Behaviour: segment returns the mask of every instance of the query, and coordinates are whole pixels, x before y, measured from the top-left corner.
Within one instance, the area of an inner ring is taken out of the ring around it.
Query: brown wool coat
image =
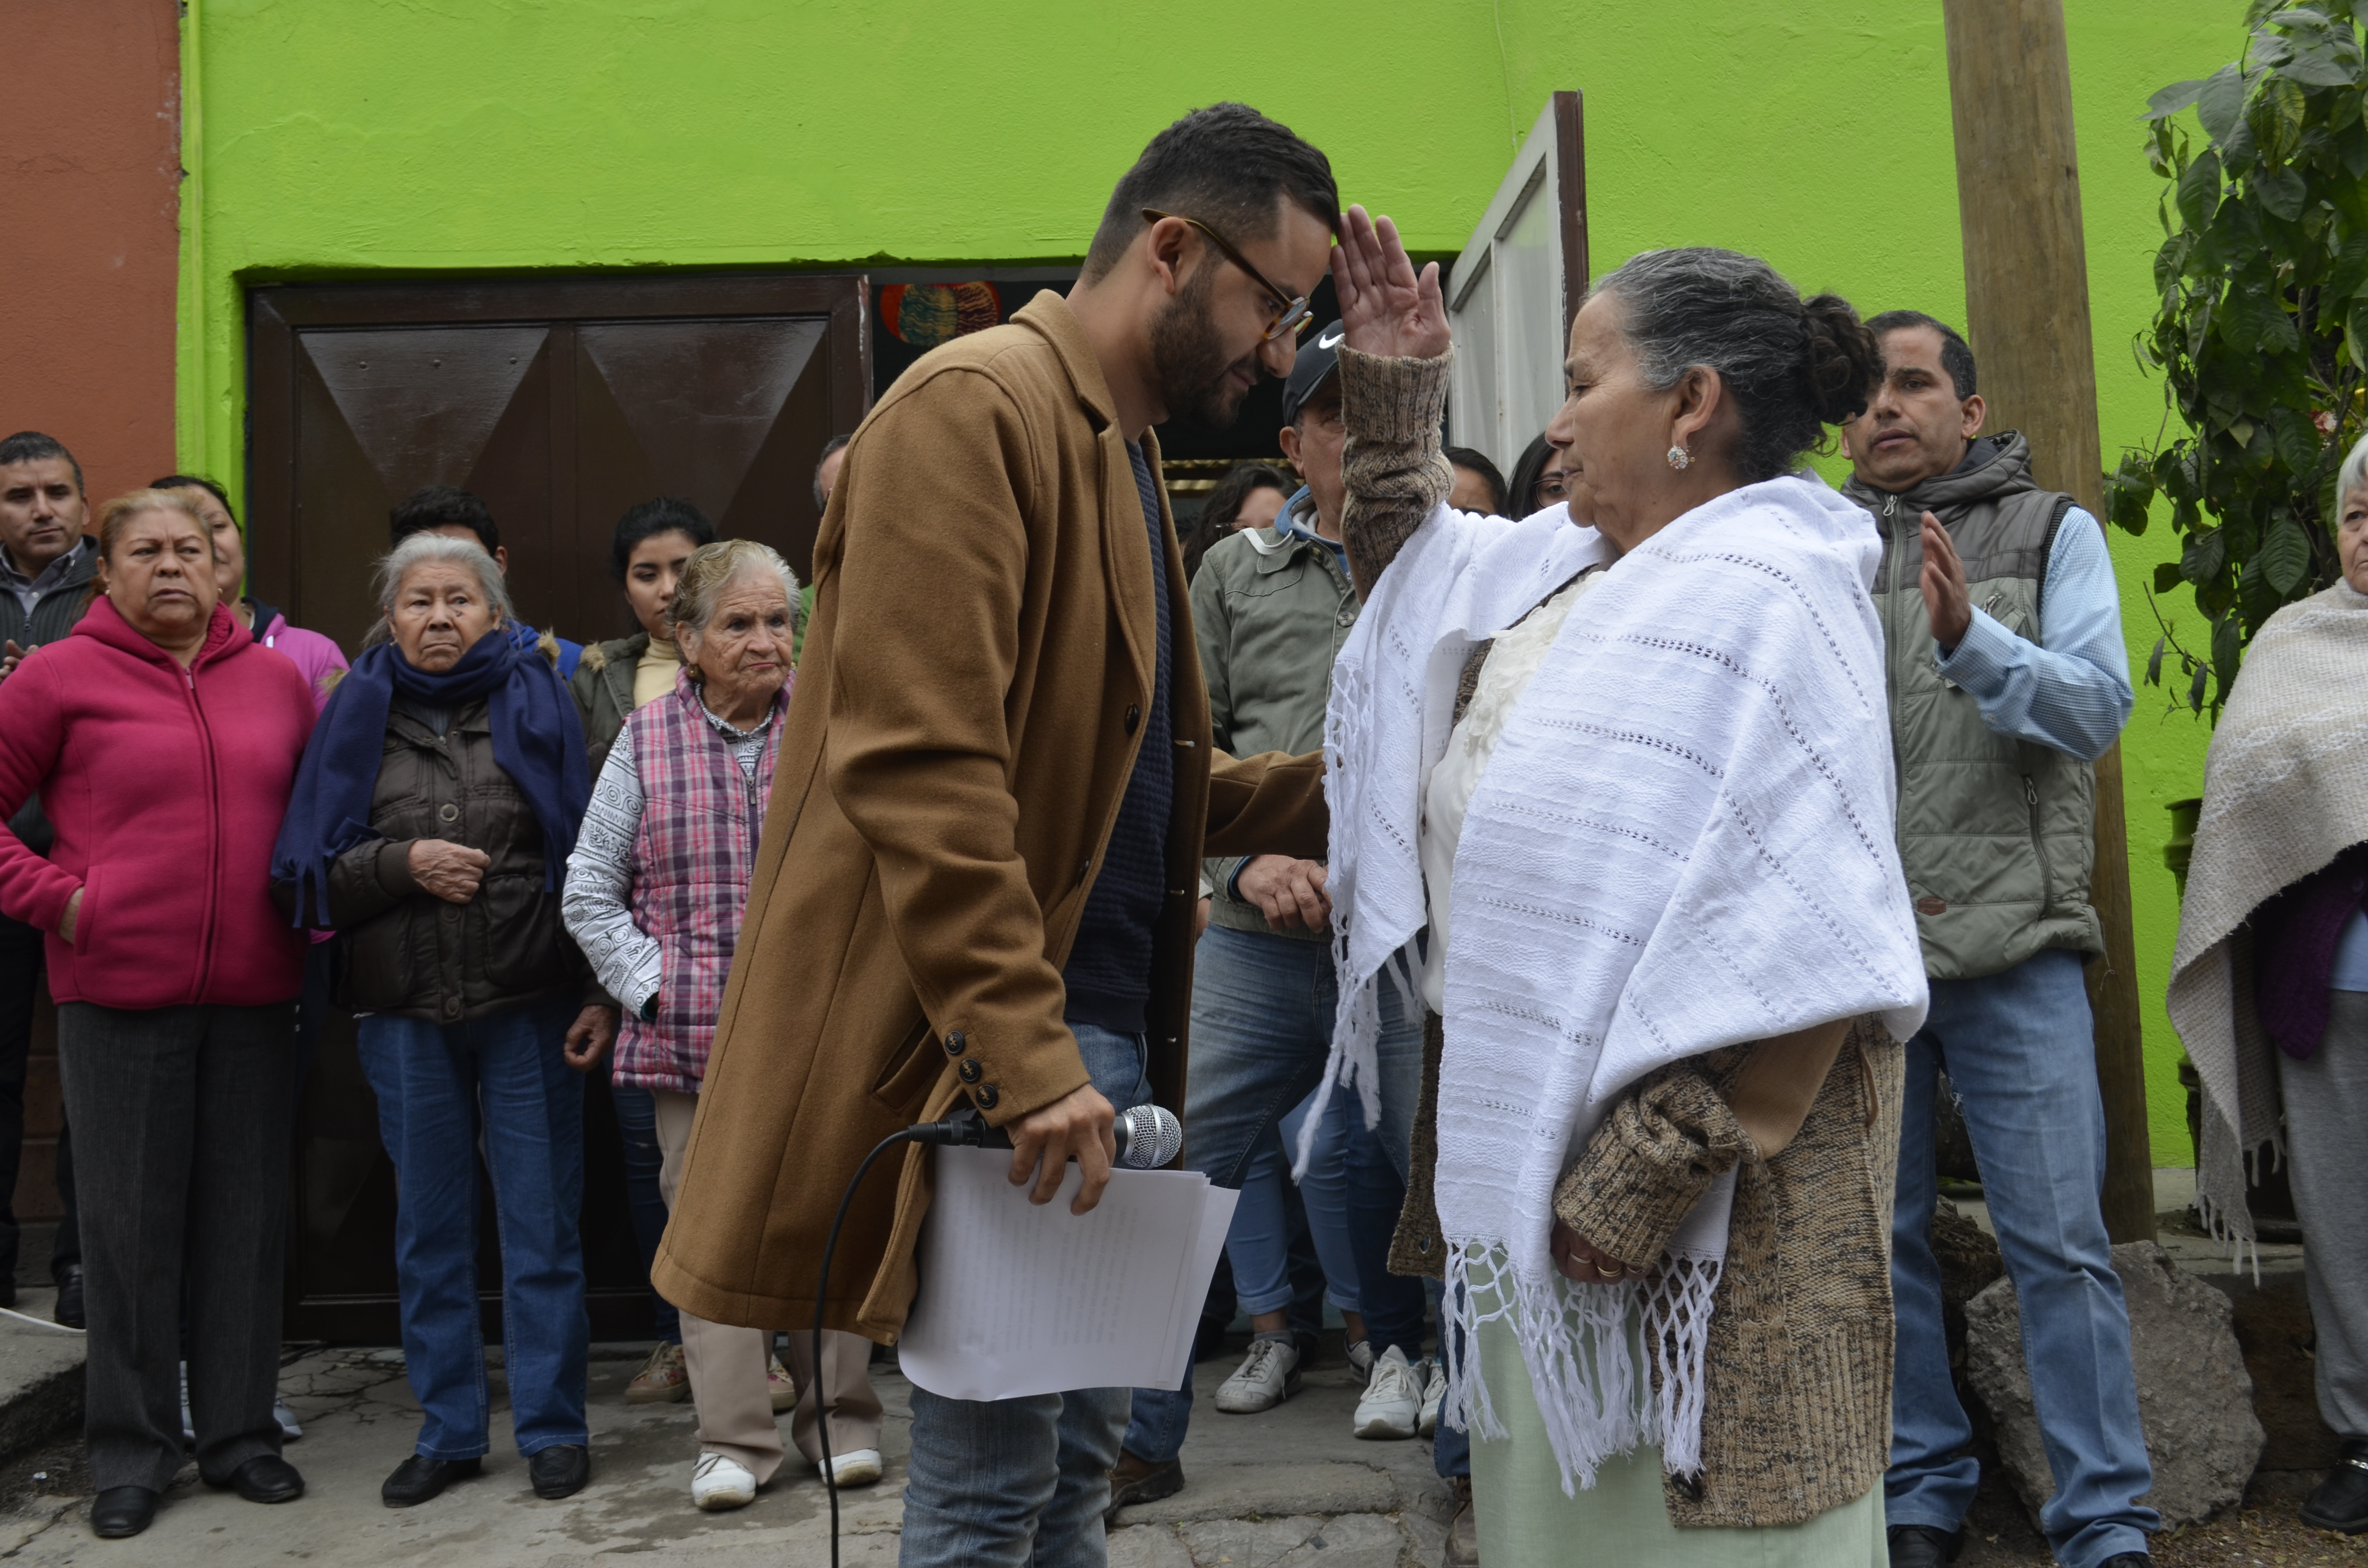
[[[1004,1126],[1089,1082],[1063,1014],[1062,971],[1140,744],[1174,746],[1176,790],[1150,1001],[1151,1080],[1158,1101],[1181,1109],[1198,869],[1202,853],[1322,855],[1326,829],[1319,756],[1214,757],[1181,560],[1170,519],[1162,516],[1170,608],[1173,736],[1145,735],[1156,631],[1146,529],[1113,403],[1090,345],[1064,301],[1044,292],[1006,324],[940,347],[903,376],[855,433],[815,546],[815,599],[746,915],[674,1213],[652,1276],[666,1298],[709,1320],[768,1328],[811,1323],[819,1256],[842,1190],[866,1152],[898,1127],[945,1114],[963,1090],[956,1062],[973,1063],[987,1120]],[[858,1195],[832,1265],[825,1323],[893,1343],[917,1285],[913,1252],[928,1199],[926,1156],[910,1152],[898,1181],[877,1170]]]

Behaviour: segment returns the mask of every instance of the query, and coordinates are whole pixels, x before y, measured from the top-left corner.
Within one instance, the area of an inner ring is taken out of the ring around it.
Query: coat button
[[[983,1075],[983,1071],[978,1062],[973,1059],[964,1059],[959,1064],[957,1071],[962,1081],[966,1084],[977,1084]]]
[[[950,1055],[960,1056],[966,1049],[966,1038],[961,1030],[949,1032],[945,1039],[943,1047]]]
[[[1129,736],[1133,735],[1139,725],[1141,715],[1139,706],[1130,705],[1124,713],[1123,725],[1125,733]]]
[[[995,1085],[990,1084],[977,1086],[973,1092],[974,1102],[981,1110],[991,1110],[999,1101],[999,1094]]]
[[[442,919],[447,923],[457,923],[461,917],[461,911],[458,907],[448,904],[441,913]]]
[[[443,1005],[442,1011],[444,1017],[449,1019],[457,1019],[461,1010],[461,1003],[458,996],[447,998]]]
[[[457,821],[459,811],[457,805],[450,801],[439,807],[438,815],[441,821],[448,823]]]

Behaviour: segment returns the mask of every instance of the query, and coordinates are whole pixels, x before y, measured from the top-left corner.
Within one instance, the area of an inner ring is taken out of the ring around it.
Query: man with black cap
[[[1281,1122],[1315,1088],[1328,1055],[1335,1000],[1323,862],[1269,855],[1206,860],[1203,880],[1212,895],[1211,924],[1196,956],[1186,1115],[1188,1162],[1222,1187],[1247,1187],[1227,1241],[1237,1290],[1256,1333],[1246,1359],[1215,1395],[1220,1412],[1252,1415],[1279,1403],[1299,1386],[1299,1358],[1284,1313],[1290,1296],[1278,1187],[1297,1152],[1281,1136]],[[1212,711],[1212,742],[1222,750],[1306,752],[1321,746],[1332,663],[1360,612],[1342,544],[1344,428],[1337,366],[1341,326],[1334,322],[1303,342],[1285,386],[1281,446],[1306,483],[1269,528],[1245,529],[1212,545],[1192,586],[1193,621]],[[1422,1285],[1382,1267],[1402,1197],[1403,1163],[1419,1077],[1419,1020],[1402,1016],[1388,997],[1382,1053],[1406,1092],[1390,1096],[1383,1130],[1367,1131],[1354,1095],[1337,1096],[1318,1154],[1349,1187],[1348,1215],[1318,1216],[1312,1171],[1309,1204],[1335,1304],[1342,1308],[1352,1360],[1370,1379],[1353,1423],[1360,1437],[1412,1438],[1422,1422],[1425,1381],[1421,1369]],[[1178,1458],[1190,1414],[1190,1384],[1182,1391],[1137,1389],[1124,1452],[1112,1476],[1112,1507],[1169,1496],[1184,1483]]]

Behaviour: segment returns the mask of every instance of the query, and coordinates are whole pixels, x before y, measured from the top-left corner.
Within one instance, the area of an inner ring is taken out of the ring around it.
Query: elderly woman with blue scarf
[[[478,1150],[491,1176],[501,1241],[506,1370],[517,1443],[538,1496],[564,1498],[588,1480],[585,1280],[578,1227],[583,1176],[582,1078],[613,1040],[617,1016],[562,925],[559,892],[589,791],[581,722],[551,662],[518,627],[498,567],[475,542],[421,533],[401,542],[379,568],[381,622],[313,729],[275,854],[273,874],[308,926],[336,928],[345,949],[339,1001],[360,1014],[359,1049],[398,1177],[397,1256],[407,1373],[425,1416],[416,1450],[381,1487],[387,1506],[418,1504],[478,1470],[488,1447],[488,1392],[477,1304]]]

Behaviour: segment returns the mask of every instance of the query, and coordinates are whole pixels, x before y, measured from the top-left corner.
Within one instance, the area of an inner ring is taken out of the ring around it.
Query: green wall
[[[1868,311],[1906,305],[1960,320],[1964,307],[1940,0],[1636,5],[1630,0],[1304,0],[1292,6],[1220,0],[1161,6],[893,0],[190,0],[184,46],[187,108],[178,431],[182,461],[235,477],[242,470],[244,285],[274,280],[441,271],[1064,260],[1081,256],[1112,182],[1154,131],[1189,108],[1226,97],[1254,102],[1328,151],[1346,196],[1394,214],[1417,249],[1459,250],[1549,90],[1585,92],[1591,256],[1598,271],[1652,245],[1716,243],[1764,255],[1802,286],[1839,290]],[[2212,70],[2241,42],[2238,0],[2071,0],[2067,3],[2105,453],[2155,436],[2163,404],[2129,347],[2150,311],[2157,187],[2141,152],[2138,113],[2155,87]],[[2173,1039],[2161,1006],[2178,912],[2159,856],[2167,801],[2199,790],[2205,732],[2143,687],[2123,757],[2157,1163],[2189,1164]],[[2168,542],[2115,536],[2134,666],[2157,634],[2141,587]]]

